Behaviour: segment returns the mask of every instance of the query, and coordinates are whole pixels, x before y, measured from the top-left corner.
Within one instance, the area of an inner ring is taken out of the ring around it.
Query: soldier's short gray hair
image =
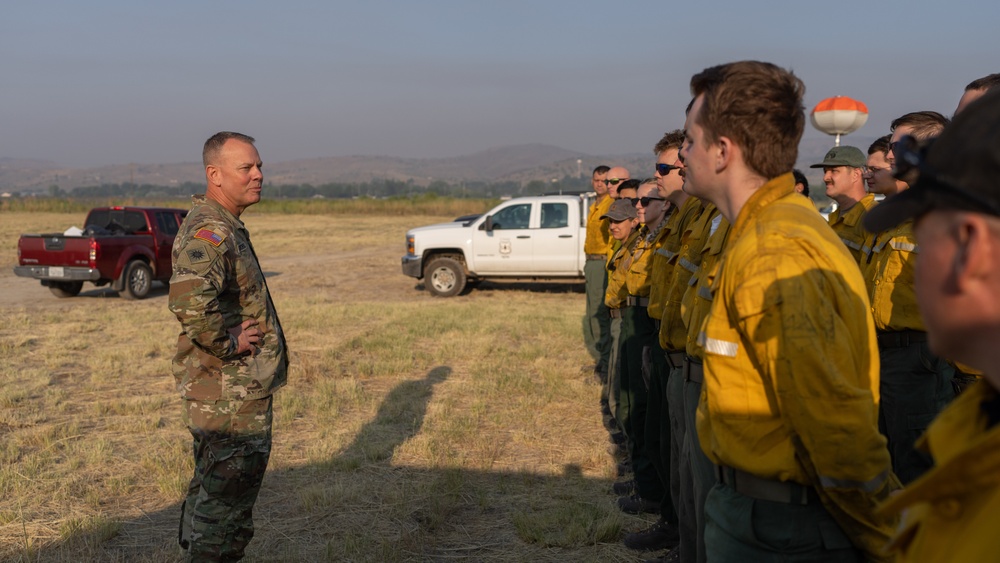
[[[252,137],[241,133],[228,131],[223,131],[213,135],[205,142],[202,155],[203,159],[203,164],[206,166],[213,163],[225,142],[231,139],[235,139],[253,145],[256,140]]]

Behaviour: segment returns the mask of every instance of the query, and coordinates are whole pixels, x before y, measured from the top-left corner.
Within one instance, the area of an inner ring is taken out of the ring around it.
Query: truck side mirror
[[[485,221],[481,227],[487,232],[492,232],[493,228],[493,222],[492,215],[487,215]]]

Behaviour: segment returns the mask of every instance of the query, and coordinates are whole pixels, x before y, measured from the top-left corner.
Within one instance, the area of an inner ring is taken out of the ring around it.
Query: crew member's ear
[[[208,181],[212,184],[216,186],[221,186],[221,171],[219,167],[215,165],[207,165],[206,168],[206,177]]]
[[[734,153],[736,149],[735,145],[730,138],[724,136],[720,136],[715,143],[712,144],[712,149],[716,151],[716,168],[715,172],[719,173],[726,169],[734,157]]]
[[[969,213],[961,213],[956,216],[949,235],[955,238],[956,249],[952,267],[956,282],[960,289],[964,289],[967,284],[989,276],[995,264],[993,253],[995,249],[996,241],[992,239],[990,226],[985,218]]]

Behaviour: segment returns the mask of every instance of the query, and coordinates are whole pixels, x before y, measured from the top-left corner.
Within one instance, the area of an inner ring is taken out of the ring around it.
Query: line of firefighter
[[[857,461],[870,475],[855,487],[851,479],[823,477],[823,467],[779,468],[784,459],[766,459],[776,449],[797,458],[801,437],[768,437],[719,454],[720,437],[700,435],[711,426],[709,389],[704,389],[706,348],[720,345],[706,334],[706,327],[719,322],[717,297],[724,256],[732,247],[730,223],[715,204],[687,193],[700,191],[688,184],[684,153],[691,147],[692,107],[708,94],[696,91],[696,75],[684,130],[669,131],[655,146],[655,183],[643,183],[635,196],[622,197],[614,189],[630,177],[626,168],[599,166],[592,175],[598,197],[588,220],[586,250],[588,261],[603,262],[607,275],[595,280],[604,289],[608,323],[601,326],[598,375],[602,383],[601,409],[624,480],[613,485],[622,512],[660,514],[653,526],[625,535],[624,544],[636,550],[668,550],[657,560],[707,561],[705,503],[712,488],[722,484],[747,497],[800,509],[811,504],[813,513],[791,512],[815,520],[820,531],[826,523],[840,529],[815,534],[827,558],[839,553],[862,560],[890,559],[882,550],[891,535],[893,518],[874,516],[874,504],[931,468],[931,459],[913,446],[933,418],[976,375],[974,371],[931,355],[914,295],[913,272],[916,250],[911,220],[883,233],[866,233],[862,227],[862,216],[875,205],[876,184],[892,185],[896,191],[908,188],[906,182],[875,182],[884,162],[894,166],[896,143],[906,134],[921,141],[939,134],[949,120],[935,112],[914,112],[892,122],[890,135],[870,146],[868,159],[855,147],[834,147],[815,168],[822,168],[828,195],[841,205],[828,219],[832,240],[840,239],[848,253],[832,261],[864,285],[864,319],[848,319],[859,332],[875,327],[870,343],[858,335],[871,358],[840,360],[868,373],[857,373],[858,392],[865,393],[879,434],[859,436],[860,441],[875,439],[871,459]],[[781,198],[794,193],[791,169],[756,189]],[[761,73],[758,67],[736,68],[747,62],[708,69],[702,74]],[[783,350],[792,369],[813,370],[808,360],[796,367],[795,350]],[[740,408],[764,411],[780,409],[773,404],[749,404]],[[596,313],[589,303],[595,281],[588,277],[588,317]],[[728,360],[736,352],[714,349],[710,353]],[[741,215],[737,221],[747,240],[747,220]],[[733,460],[732,455],[759,455],[757,460]],[[744,391],[743,401],[753,401],[756,393]],[[892,471],[878,467],[883,454]],[[759,397],[767,403],[780,402],[775,396]],[[794,205],[811,204],[803,197]],[[815,333],[816,340],[832,336]],[[781,440],[795,445],[776,446]]]

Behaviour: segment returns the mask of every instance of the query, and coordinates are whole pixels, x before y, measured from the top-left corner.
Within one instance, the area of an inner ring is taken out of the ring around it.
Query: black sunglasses
[[[604,181],[606,185],[616,186],[618,184],[627,180],[628,179],[611,178]]]
[[[905,135],[897,141],[890,144],[890,149],[894,156],[894,166],[892,172],[893,177],[897,179],[901,179],[906,176],[913,170],[919,168],[924,156],[926,149],[921,147],[919,141],[914,137],[909,135]]]
[[[662,176],[666,176],[673,170],[681,168],[680,166],[670,165],[671,164],[656,163],[655,168],[656,172]]]
[[[963,199],[967,202],[984,209],[996,216],[1000,216],[1000,207],[975,193],[959,187],[937,176],[934,172],[926,163],[926,155],[934,140],[932,139],[923,145],[914,137],[905,135],[896,142],[891,144],[895,157],[895,166],[891,173],[893,177],[903,181],[912,171],[917,170],[920,177],[930,180],[934,188],[943,192]]]
[[[648,207],[651,201],[665,201],[665,198],[655,197],[648,197],[634,198],[629,198],[633,206],[640,204],[644,207]]]

